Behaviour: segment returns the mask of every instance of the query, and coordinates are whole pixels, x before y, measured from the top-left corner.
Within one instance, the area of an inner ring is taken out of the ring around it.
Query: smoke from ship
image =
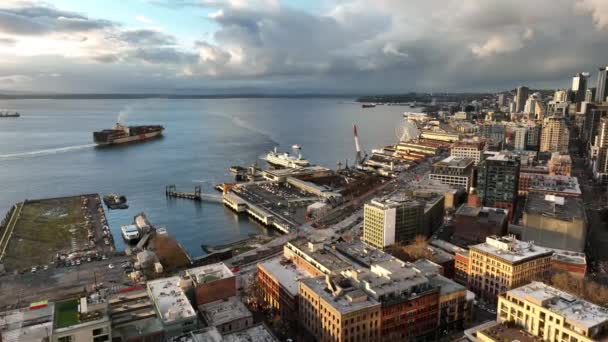
[[[132,105],[128,105],[120,111],[116,122],[122,124],[128,118],[129,114],[131,114],[133,107]]]

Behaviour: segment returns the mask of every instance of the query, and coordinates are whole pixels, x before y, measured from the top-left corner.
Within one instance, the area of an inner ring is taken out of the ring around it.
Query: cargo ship
[[[0,111],[0,118],[16,118],[20,117],[20,114],[17,112],[4,111]]]
[[[164,127],[159,125],[137,126],[124,126],[117,122],[112,129],[107,129],[93,133],[94,142],[99,145],[110,145],[127,143],[146,140],[159,137],[161,136],[164,129]]]
[[[276,146],[275,149],[267,154],[264,159],[271,165],[279,167],[295,168],[299,168],[309,166],[310,162],[303,158],[301,154],[298,154],[298,156],[293,156],[286,152],[282,153],[277,152]]]

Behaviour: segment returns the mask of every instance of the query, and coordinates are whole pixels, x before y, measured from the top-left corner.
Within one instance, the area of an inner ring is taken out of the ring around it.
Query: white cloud
[[[149,24],[154,24],[155,22],[153,20],[142,15],[139,15],[135,17],[135,21],[136,20],[142,23]]]
[[[591,13],[595,24],[598,29],[604,29],[608,28],[608,1],[604,0],[577,0],[576,4],[578,9],[584,11]]]

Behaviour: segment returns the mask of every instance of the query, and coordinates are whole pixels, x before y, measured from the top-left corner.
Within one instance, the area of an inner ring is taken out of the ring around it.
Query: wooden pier
[[[214,194],[209,194],[203,193],[200,185],[195,186],[194,192],[182,192],[177,190],[175,185],[167,185],[165,191],[166,197],[187,199],[197,201],[205,201],[221,203],[222,201],[222,196]]]

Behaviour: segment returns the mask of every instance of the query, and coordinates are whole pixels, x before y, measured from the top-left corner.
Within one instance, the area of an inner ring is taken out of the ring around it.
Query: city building
[[[271,308],[276,310],[283,319],[295,319],[298,311],[298,294],[299,280],[313,276],[303,269],[298,267],[290,260],[279,258],[273,258],[257,264],[257,276],[260,289],[260,294],[265,304]]]
[[[500,108],[501,107],[506,105],[506,94],[504,93],[499,93],[497,96],[497,104]]]
[[[413,241],[415,237],[423,232],[423,224],[424,204],[419,201],[407,198],[405,199],[375,199],[370,202],[365,204],[364,208],[363,241],[376,248],[383,249],[397,242],[406,243]]]
[[[375,263],[368,269],[353,269],[344,274],[365,293],[381,304],[381,318],[380,323],[382,341],[412,340],[426,336],[433,336],[436,331],[438,325],[440,288],[432,284],[427,277],[412,265],[392,257],[390,260]]]
[[[424,205],[423,212],[422,226],[417,234],[426,236],[430,236],[441,227],[444,222],[445,210],[445,193],[432,189],[421,187],[411,187],[404,193],[410,198],[418,201]],[[450,191],[448,195],[454,193]]]
[[[587,102],[593,102],[595,98],[596,88],[588,88],[585,93],[584,101]]]
[[[339,274],[343,271],[348,269],[352,266],[327,250],[326,245],[322,242],[316,242],[303,238],[296,238],[286,243],[283,248],[283,253],[284,257],[290,260],[300,269],[312,276],[318,276],[326,274]]]
[[[502,323],[512,322],[519,328],[534,336],[538,337],[544,341],[576,341],[581,342],[604,341],[608,340],[608,309],[586,301],[566,292],[537,281],[518,287],[498,295],[497,320]]]
[[[467,243],[476,243],[485,241],[486,237],[496,235],[503,235],[507,233],[508,219],[509,215],[507,210],[499,208],[485,207],[476,205],[468,204],[464,204],[457,209],[454,215],[453,224],[454,230],[453,237]]]
[[[479,136],[485,139],[488,145],[501,147],[504,142],[506,135],[506,128],[504,124],[500,123],[491,123],[485,122],[479,126]]]
[[[557,152],[568,153],[569,133],[565,118],[561,117],[552,116],[544,119],[541,132],[540,147],[540,152]]]
[[[573,197],[562,197],[530,192],[527,197],[523,215],[522,223],[525,227],[522,234],[523,240],[532,240],[541,245],[547,247],[580,252],[584,251],[585,247],[587,232],[587,223],[582,199]]]
[[[211,302],[198,306],[198,309],[208,326],[213,326],[222,334],[228,334],[247,329],[253,326],[253,315],[241,300],[240,297],[235,296]]]
[[[582,194],[577,178],[573,177],[557,175],[552,176],[547,174],[520,172],[518,192],[520,196],[524,196],[531,192],[568,197],[580,197]]]
[[[608,182],[608,117],[602,117],[599,122],[598,129],[591,147],[592,163],[592,168],[595,179],[602,183]]]
[[[483,206],[497,208],[507,209],[509,214],[509,219],[511,219],[515,208],[518,194],[518,187],[520,168],[520,162],[518,157],[512,154],[501,152],[487,157],[479,164],[477,180],[477,192],[480,198]]]
[[[381,325],[381,306],[379,302],[352,284],[350,279],[340,276],[322,276],[301,280],[299,287],[299,316],[300,322],[309,333],[318,341],[335,341],[339,342],[354,341],[380,341],[382,336],[380,331]]]
[[[530,88],[523,86],[519,86],[521,87],[517,87],[517,89],[515,99],[515,112],[520,113],[524,111],[525,103],[528,97],[529,89]]]
[[[524,285],[547,274],[550,268],[551,257],[553,253],[550,249],[536,246],[531,242],[523,242],[512,236],[494,237],[486,237],[486,242],[469,247],[468,288],[486,302],[495,303],[497,295],[511,289]]]
[[[590,74],[586,73],[578,73],[573,77],[572,84],[572,88],[573,95],[572,102],[577,103],[584,101],[587,88],[587,80]]]
[[[474,161],[474,165],[477,166],[483,157],[483,153],[486,149],[486,144],[484,139],[480,139],[478,140],[465,140],[456,142],[453,146],[450,151],[450,155],[454,157],[466,158],[470,158]],[[465,190],[468,191],[468,189]]]
[[[90,296],[56,302],[54,306],[54,321],[52,333],[52,342],[58,342],[112,341],[111,321],[108,312],[108,304],[107,300],[96,293]]]
[[[595,95],[595,102],[600,103],[606,102],[606,98],[608,97],[608,66],[604,66],[606,67],[599,68],[597,79],[597,83]]]
[[[563,89],[558,89],[554,92],[553,101],[557,103],[568,101],[567,100],[567,91]]]
[[[549,166],[549,175],[571,176],[572,168],[572,160],[569,154],[564,154],[557,152],[552,153],[552,154],[548,164]]]
[[[218,300],[236,296],[236,278],[233,272],[222,262],[194,268],[186,270],[186,276],[191,279],[193,283],[196,302],[197,306]]]
[[[513,139],[512,144],[514,149],[517,150],[526,150],[527,144],[526,145],[527,138],[526,140],[528,128],[524,126],[519,126],[514,128],[513,129]]]
[[[116,293],[113,293],[108,296],[109,312],[111,322],[112,340],[116,341],[118,340],[127,342],[136,341],[163,341],[165,337],[164,327],[145,288],[138,286],[123,289]]]
[[[576,252],[558,249],[552,249],[554,253],[551,260],[551,269],[558,272],[566,272],[572,276],[580,279],[584,279],[587,271],[587,261],[585,253],[581,252]]]
[[[468,291],[465,286],[443,276],[435,274],[430,274],[428,278],[431,285],[440,289],[439,298],[439,323],[436,329],[441,332],[445,331],[462,330],[466,324],[471,321],[473,314],[473,304],[475,296],[472,292]]]
[[[474,162],[473,160],[465,157],[457,157],[451,156],[433,164],[431,174],[430,172],[429,179],[436,180],[442,183],[456,186],[468,190],[473,184]]]
[[[172,277],[164,278],[148,281],[146,285],[148,294],[161,321],[166,336],[176,336],[198,328],[198,320],[197,315],[185,292],[193,288],[192,280],[187,277],[174,276]]]
[[[5,340],[18,342],[23,341],[48,341],[53,332],[54,313],[55,311],[54,304],[44,301],[26,307],[0,312],[0,340]]]

